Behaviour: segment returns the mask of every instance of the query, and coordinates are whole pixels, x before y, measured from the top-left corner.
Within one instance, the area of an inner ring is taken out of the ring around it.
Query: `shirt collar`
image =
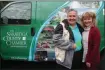
[[[72,29],[76,29],[77,27],[77,23],[73,28],[70,24],[69,27]]]
[[[90,27],[85,27],[84,29],[85,31],[89,31],[90,29]]]

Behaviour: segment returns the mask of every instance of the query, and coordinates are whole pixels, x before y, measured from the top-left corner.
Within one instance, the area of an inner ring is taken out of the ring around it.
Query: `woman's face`
[[[92,17],[86,17],[88,18],[83,18],[83,23],[85,27],[88,27],[92,25]]]
[[[67,17],[68,19],[69,24],[74,25],[76,22],[77,17],[77,13],[74,11],[70,11],[72,12],[69,12]]]

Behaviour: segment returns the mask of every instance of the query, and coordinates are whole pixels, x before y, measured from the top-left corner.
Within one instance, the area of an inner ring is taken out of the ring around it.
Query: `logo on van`
[[[10,46],[11,47],[27,47],[26,42],[27,38],[26,40],[27,36],[27,32],[18,32],[14,30],[9,30],[11,31],[6,32],[6,36],[3,37],[3,41],[5,41],[6,45]]]

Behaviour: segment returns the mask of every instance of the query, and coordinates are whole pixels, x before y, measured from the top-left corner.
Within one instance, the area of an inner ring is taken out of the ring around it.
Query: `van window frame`
[[[32,17],[31,19],[32,15],[32,2],[31,1],[27,1],[25,2],[13,2],[9,4],[8,4],[2,9],[1,9],[0,13],[0,17],[1,19],[1,14],[9,7],[14,4],[23,3],[30,3],[31,4],[30,17],[30,24],[0,24],[1,25],[5,25],[3,26],[10,25],[31,25],[32,23]]]

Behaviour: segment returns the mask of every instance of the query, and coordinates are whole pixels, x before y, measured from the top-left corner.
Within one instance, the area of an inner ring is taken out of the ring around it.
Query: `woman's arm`
[[[67,41],[69,40],[66,40],[62,39],[62,35],[60,34],[54,34],[53,37],[54,46],[60,48],[61,49],[68,50],[76,48],[75,47],[74,42],[71,40]]]
[[[64,42],[57,46],[57,47],[61,49],[68,50],[75,49],[76,47],[76,46],[73,41],[68,41],[70,42],[65,41],[67,42]]]
[[[61,49],[68,50],[76,48],[75,47],[74,42],[71,40],[67,41],[69,40],[65,40],[62,38],[63,32],[63,26],[60,24],[58,24],[55,30],[53,37],[54,46],[60,48]]]
[[[92,47],[92,48],[90,48],[90,50],[88,52],[92,52],[87,54],[87,59],[86,62],[88,62],[91,63],[91,61],[93,61],[95,58],[99,58],[97,56],[99,54],[99,47],[100,47],[101,35],[100,35],[100,31],[98,30],[98,28],[95,28],[94,31],[92,31],[93,33],[92,33],[92,43],[91,43],[92,45],[90,47]],[[94,48],[92,49],[92,48]],[[97,62],[97,61],[96,62]]]

